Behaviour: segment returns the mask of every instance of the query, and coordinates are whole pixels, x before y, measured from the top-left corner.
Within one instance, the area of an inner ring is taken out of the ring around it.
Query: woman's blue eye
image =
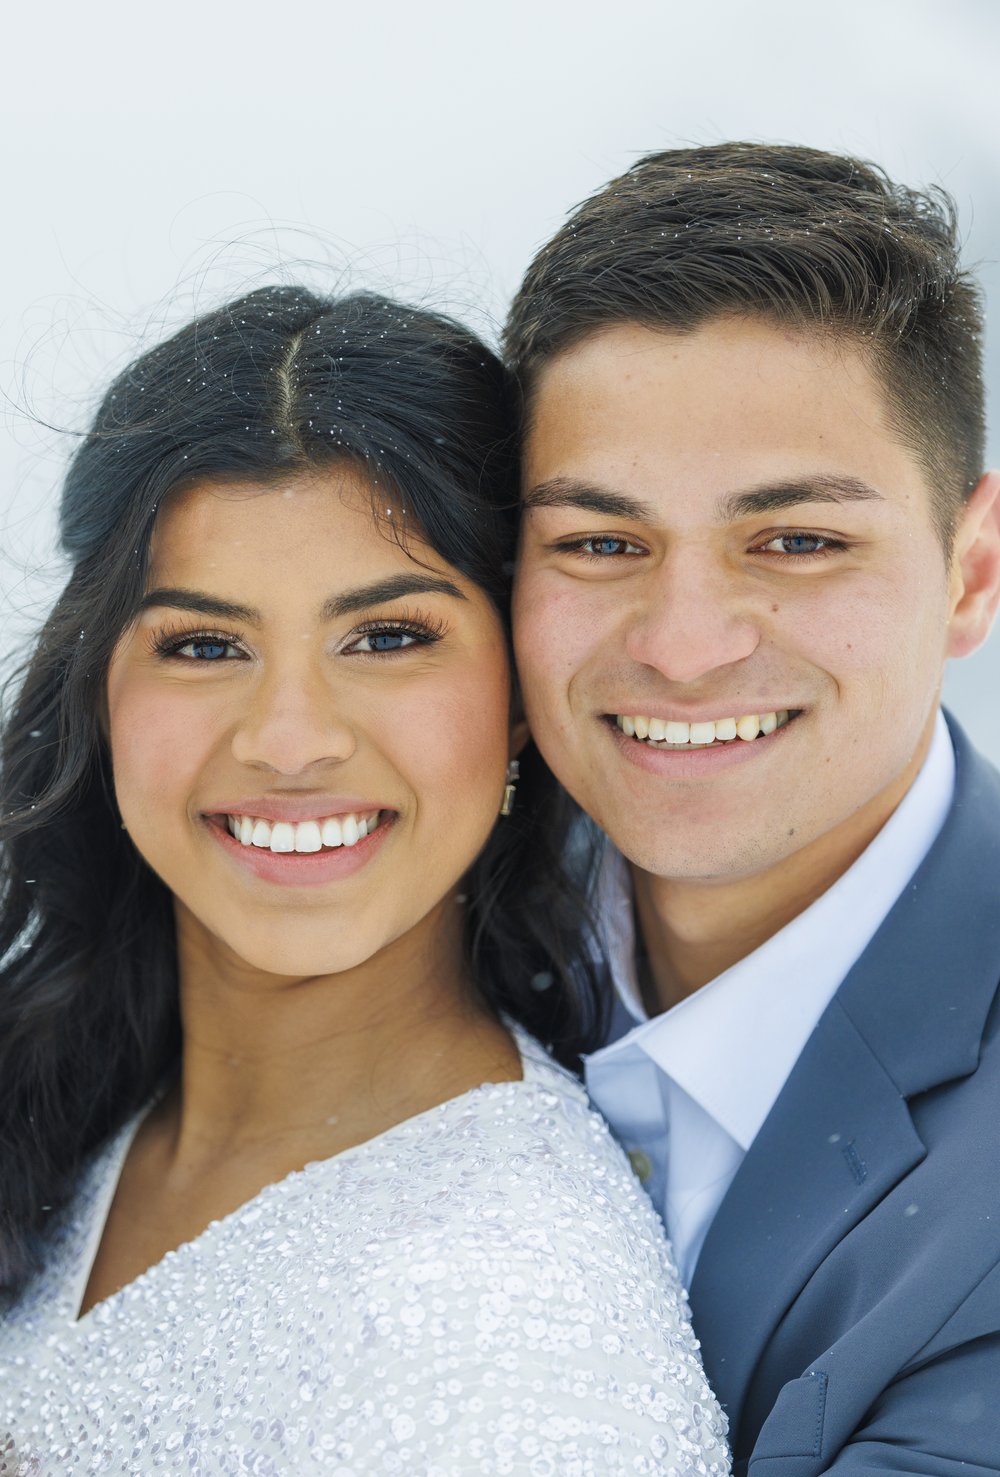
[[[188,642],[183,646],[179,648],[179,652],[190,652],[192,659],[203,661],[214,661],[224,658],[230,647],[230,643],[209,639],[201,639]]]
[[[365,633],[354,645],[353,650],[370,653],[391,652],[404,649],[416,643],[419,639],[414,633],[401,630],[384,630]]]
[[[192,664],[216,664],[245,658],[245,652],[235,639],[229,639],[222,635],[209,634],[181,636],[167,631],[154,636],[152,643],[155,651],[162,659]]]

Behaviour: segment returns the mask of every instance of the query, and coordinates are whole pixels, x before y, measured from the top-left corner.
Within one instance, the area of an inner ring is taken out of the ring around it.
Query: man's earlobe
[[[988,635],[1000,601],[1000,471],[990,471],[982,477],[967,502],[956,528],[951,567],[951,610],[946,654],[950,657],[961,657],[969,654],[982,644]]]

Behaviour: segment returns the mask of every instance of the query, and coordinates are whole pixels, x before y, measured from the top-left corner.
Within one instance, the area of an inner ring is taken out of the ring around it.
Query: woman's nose
[[[643,583],[640,605],[631,612],[625,643],[629,658],[652,668],[672,682],[691,683],[749,657],[760,643],[760,631],[740,576],[708,555],[679,550]]]
[[[249,695],[232,737],[232,753],[239,762],[283,774],[297,774],[316,765],[341,763],[355,751],[356,734],[328,679],[309,663],[298,670],[263,674]]]

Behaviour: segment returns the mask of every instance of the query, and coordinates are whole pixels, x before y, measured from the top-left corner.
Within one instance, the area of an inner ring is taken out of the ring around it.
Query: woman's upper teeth
[[[227,815],[227,823],[230,833],[244,846],[252,846],[278,853],[315,853],[322,849],[353,845],[377,828],[379,811],[366,814],[352,813],[297,822],[272,821],[245,815]]]
[[[628,736],[656,743],[685,746],[706,746],[717,741],[731,741],[737,739],[751,741],[761,735],[768,735],[789,721],[789,709],[757,714],[750,714],[692,723],[666,720],[640,715],[618,715],[616,721],[619,728]]]

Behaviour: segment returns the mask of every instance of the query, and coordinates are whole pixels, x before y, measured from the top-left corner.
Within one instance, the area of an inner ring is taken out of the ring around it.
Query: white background
[[[58,588],[53,515],[60,473],[99,390],[118,367],[167,328],[253,283],[302,278],[325,287],[372,284],[453,311],[491,335],[530,256],[574,204],[646,150],[734,137],[801,142],[875,158],[908,184],[941,183],[957,197],[971,262],[978,262],[990,301],[991,462],[1000,462],[1000,192],[997,108],[1000,6],[995,0],[755,0],[660,0],[467,0],[374,0],[239,4],[25,4],[0,29],[0,140],[3,273],[0,345],[0,668]],[[1000,760],[1000,635],[949,673],[949,700],[982,747]]]

